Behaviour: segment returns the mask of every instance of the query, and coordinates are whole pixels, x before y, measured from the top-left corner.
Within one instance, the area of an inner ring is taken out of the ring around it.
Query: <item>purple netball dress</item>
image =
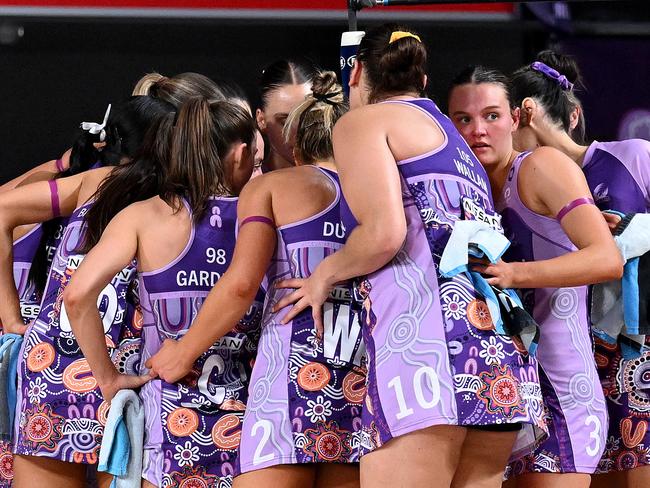
[[[595,356],[602,387],[605,394],[609,416],[609,429],[607,436],[606,448],[598,468],[599,473],[626,470],[645,465],[650,465],[650,353],[645,353],[639,358],[628,360],[623,357],[619,343],[611,344],[595,335]],[[596,203],[601,210],[615,210],[625,213],[648,213],[650,209],[650,143],[644,140],[635,139],[615,142],[592,142],[584,157],[583,170]],[[650,347],[650,339],[645,343]]]
[[[18,293],[23,320],[26,325],[37,317],[40,307],[43,290],[37,289],[37,285],[29,278],[32,264],[39,248],[43,234],[43,224],[38,224],[26,234],[13,243],[13,268],[15,285]],[[46,259],[48,271],[54,257],[54,253],[60,242],[67,222],[67,218],[57,218],[52,222],[54,231],[45,244],[47,255]]]
[[[439,126],[445,136],[443,145],[433,151],[398,162],[407,227],[406,242],[392,261],[360,282],[359,293],[365,297],[361,318],[364,339],[368,352],[368,388],[363,414],[363,430],[360,442],[361,454],[375,450],[394,437],[436,425],[485,426],[523,425],[512,456],[531,452],[534,443],[544,426],[542,402],[535,359],[526,356],[510,338],[497,335],[486,303],[464,273],[451,278],[443,278],[437,271],[441,256],[457,220],[483,216],[486,222],[496,221],[486,173],[448,118],[427,98],[405,101],[390,101],[425,113]]]
[[[261,290],[247,313],[234,329],[219,340],[195,362],[192,372],[178,383],[168,383],[159,379],[147,383],[141,390],[140,395],[144,405],[146,432],[143,477],[155,485],[168,488],[189,486],[223,488],[231,486],[241,434],[241,424],[246,406],[249,380],[256,347],[262,313],[263,295]],[[218,197],[210,200],[205,215],[194,225],[186,247],[177,258],[161,269],[139,273],[141,303],[144,319],[143,336],[143,362],[156,353],[165,339],[179,339],[188,331],[212,287],[227,269],[233,255],[236,235],[237,199]]]
[[[346,233],[340,219],[340,190],[336,173],[314,167],[327,176],[337,188],[336,199],[323,211],[309,218],[278,228],[276,253],[267,272],[269,285],[262,325],[262,332],[250,387],[250,396],[243,424],[239,463],[242,473],[281,464],[326,463],[349,463],[358,461],[358,434],[361,424],[362,403],[365,391],[365,352],[351,284],[337,286],[323,306],[323,340],[317,338],[311,309],[305,310],[285,326],[280,323],[290,306],[272,314],[271,308],[291,290],[276,289],[273,284],[284,279],[309,277],[320,261],[344,245]]]
[[[14,279],[20,302],[21,312],[24,323],[27,324],[36,318],[40,305],[41,293],[29,279],[30,269],[40,243],[42,235],[42,229],[41,224],[37,225],[26,234],[14,242],[13,247],[13,262]]]
[[[20,303],[21,313],[24,323],[28,324],[36,317],[40,305],[41,293],[29,278],[32,262],[39,246],[42,235],[41,225],[36,225],[27,233],[13,243],[13,270],[14,280]],[[12,444],[11,440],[1,439],[0,444],[0,488],[10,487],[13,479],[13,463]],[[2,334],[2,328],[0,323],[0,334]]]
[[[607,411],[594,360],[588,312],[588,286],[564,288],[542,288],[522,290],[522,301],[541,328],[537,353],[540,381],[545,404],[549,437],[529,456],[515,462],[509,468],[508,476],[514,476],[528,472],[557,473],[591,473],[595,471],[605,446],[607,422]],[[576,250],[557,220],[532,212],[522,203],[518,190],[518,178],[521,165],[529,153],[522,153],[514,160],[501,196],[497,201],[497,210],[502,214],[504,231],[512,244],[505,256],[505,261],[530,261],[551,259]]]
[[[84,257],[76,252],[83,236],[83,219],[91,204],[87,204],[76,209],[64,231],[54,257],[38,316],[26,332],[19,366],[15,450],[16,454],[41,456],[74,463],[96,464],[109,405],[103,400],[96,382],[72,332],[62,300],[63,290]],[[135,263],[121,271],[101,293],[98,303],[108,349],[118,369],[124,373],[135,373],[139,360],[141,317],[135,311],[134,287]]]

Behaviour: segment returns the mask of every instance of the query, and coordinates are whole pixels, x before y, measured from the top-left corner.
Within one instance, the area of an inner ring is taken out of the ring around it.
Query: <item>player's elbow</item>
[[[230,285],[231,294],[238,300],[244,302],[248,305],[255,297],[259,288],[259,283],[255,282],[256,281],[243,276],[241,277],[237,277],[233,279]]]
[[[88,291],[80,284],[79,280],[75,280],[73,279],[64,290],[62,297],[63,304],[65,305],[66,312],[69,318],[73,319],[81,314],[81,311],[88,302],[93,303],[93,300],[89,296]]]
[[[603,272],[606,276],[604,281],[620,280],[623,276],[624,272],[624,261],[621,255],[617,252],[607,260],[604,267]]]
[[[371,229],[369,242],[371,242],[371,247],[378,260],[385,264],[393,258],[402,247],[406,238],[406,226],[405,222],[395,222],[388,226],[376,227]]]

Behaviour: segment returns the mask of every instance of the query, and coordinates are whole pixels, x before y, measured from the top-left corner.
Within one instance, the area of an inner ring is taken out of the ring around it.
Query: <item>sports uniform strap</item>
[[[50,189],[51,205],[54,218],[61,217],[60,206],[58,191],[56,180],[49,180],[48,183]]]
[[[577,207],[583,205],[595,205],[594,200],[588,197],[582,197],[574,200],[569,203],[560,210],[555,218],[559,222],[572,210]]]

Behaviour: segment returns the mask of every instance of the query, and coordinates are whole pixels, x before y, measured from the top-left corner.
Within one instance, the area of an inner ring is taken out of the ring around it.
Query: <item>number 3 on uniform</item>
[[[599,453],[601,445],[600,440],[601,423],[599,418],[594,415],[589,415],[585,420],[585,425],[588,426],[592,424],[594,425],[593,431],[589,433],[591,441],[593,439],[593,445],[587,444],[586,449],[587,454],[592,457]]]
[[[433,368],[429,366],[421,366],[415,373],[413,377],[413,392],[418,405],[423,409],[430,409],[436,406],[440,399],[440,386],[437,374]],[[407,406],[407,402],[403,390],[401,377],[397,375],[388,382],[388,387],[394,389],[399,409],[396,415],[396,419],[400,420],[413,414],[414,410]],[[423,388],[423,379],[427,383]],[[428,392],[428,396],[425,392],[425,387]]]

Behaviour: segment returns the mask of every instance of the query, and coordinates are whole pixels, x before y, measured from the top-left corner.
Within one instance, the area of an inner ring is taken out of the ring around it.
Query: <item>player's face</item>
[[[450,118],[479,160],[484,166],[493,165],[507,160],[512,150],[512,140],[513,132],[517,126],[516,118],[512,114],[505,91],[500,85],[492,83],[483,83],[477,84],[469,83],[455,87],[451,92],[449,100],[449,110]]]
[[[301,103],[302,103],[311,90],[311,85],[308,83],[297,85],[283,85],[270,92],[266,102],[266,106],[262,113],[263,121],[259,124],[262,132],[267,136],[269,144],[272,150],[278,153],[286,161],[293,162],[293,147],[295,143],[295,131],[290,137],[289,142],[286,143],[282,132],[287,118],[290,112]]]

